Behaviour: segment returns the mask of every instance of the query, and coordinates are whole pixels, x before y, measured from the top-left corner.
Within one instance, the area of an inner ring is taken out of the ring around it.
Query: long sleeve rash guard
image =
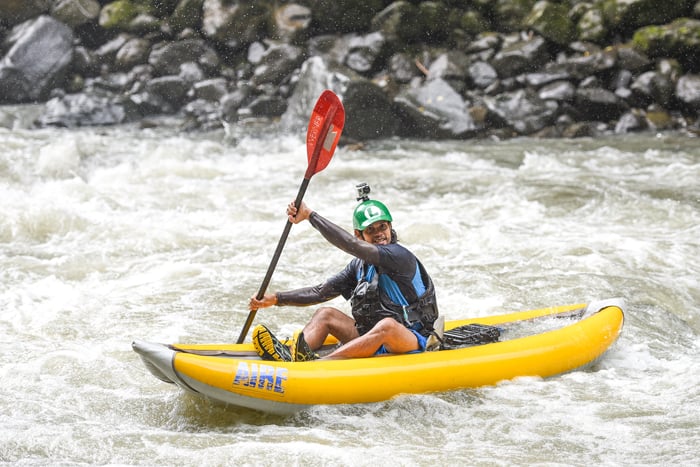
[[[321,233],[327,241],[342,250],[353,256],[353,260],[341,271],[320,284],[310,287],[277,293],[277,305],[305,306],[321,303],[342,295],[345,299],[349,299],[361,276],[364,264],[374,265],[379,273],[387,274],[396,282],[407,301],[411,303],[417,299],[416,293],[411,281],[414,277],[417,265],[416,257],[407,249],[395,242],[388,245],[375,245],[364,241],[357,238],[315,212],[311,212],[309,219],[310,224]]]

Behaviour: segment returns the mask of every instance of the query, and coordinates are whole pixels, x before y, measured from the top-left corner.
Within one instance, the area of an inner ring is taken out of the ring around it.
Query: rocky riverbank
[[[312,104],[323,89],[330,88],[341,96],[347,112],[344,140],[356,141],[395,136],[433,139],[496,136],[574,137],[643,131],[683,130],[696,135],[700,130],[700,0],[665,0],[662,9],[656,0],[468,0],[410,1],[360,0],[339,3],[330,0],[264,1],[222,0],[4,0],[0,13],[0,104],[43,104],[35,127],[109,125],[140,121],[142,125],[157,125],[161,116],[175,116],[185,130],[208,130],[260,121],[280,121],[286,129],[305,128]]]

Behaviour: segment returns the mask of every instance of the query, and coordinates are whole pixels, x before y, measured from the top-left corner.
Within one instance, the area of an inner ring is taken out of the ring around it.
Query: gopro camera
[[[356,186],[357,192],[357,196],[356,200],[359,201],[364,201],[362,202],[369,200],[369,194],[371,190],[369,185],[366,183],[361,183],[357,185]]]

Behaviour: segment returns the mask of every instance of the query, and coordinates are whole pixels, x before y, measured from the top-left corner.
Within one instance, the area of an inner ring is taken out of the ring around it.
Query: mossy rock
[[[608,25],[616,29],[630,31],[643,26],[659,24],[665,23],[675,18],[687,15],[691,13],[694,0],[664,0],[662,3],[657,0],[602,0],[600,4]]]
[[[454,24],[450,24],[451,15],[449,9],[441,2],[431,1],[421,2],[418,6],[418,16],[420,19],[423,36],[426,42],[436,44],[442,43],[449,35],[457,21],[453,21]]]
[[[644,53],[651,58],[667,57],[677,59],[687,71],[700,71],[700,57],[697,52],[700,48],[700,20],[681,18],[667,25],[655,26],[648,26],[641,28],[634,33],[632,42],[635,48]]]
[[[478,11],[472,10],[468,10],[461,15],[458,27],[471,36],[476,36],[482,33],[489,31],[491,27],[490,23]]]
[[[547,39],[559,45],[565,45],[572,41],[574,37],[574,26],[568,15],[569,10],[567,6],[563,4],[558,4],[548,1],[539,1],[533,6],[532,10],[524,22],[526,26],[531,28]]]
[[[152,15],[157,12],[150,2],[146,2],[135,0],[118,0],[104,6],[101,11],[99,17],[99,22],[100,26],[106,29],[121,30],[129,30],[133,21],[140,15]]]

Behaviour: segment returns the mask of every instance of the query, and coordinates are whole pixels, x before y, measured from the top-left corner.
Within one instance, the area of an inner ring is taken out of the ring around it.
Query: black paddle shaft
[[[293,223],[288,218],[286,224],[264,279],[256,296],[257,301],[263,298],[280,257]],[[243,343],[255,317],[257,310],[256,308],[249,313],[237,342],[239,344]],[[299,208],[311,178],[304,178],[301,185],[295,201],[295,207]]]

